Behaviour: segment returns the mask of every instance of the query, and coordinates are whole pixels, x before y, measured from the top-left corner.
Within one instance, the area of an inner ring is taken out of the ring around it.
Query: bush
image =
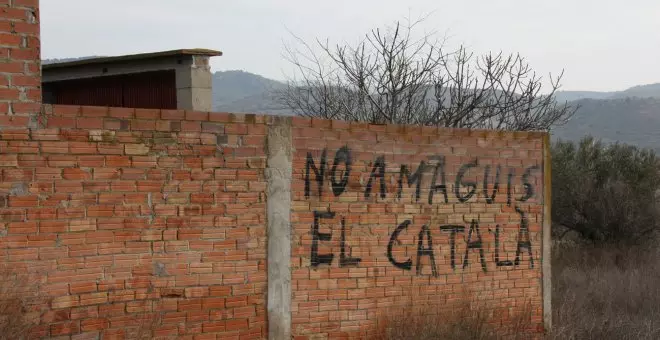
[[[553,233],[560,238],[568,231],[574,231],[583,239],[595,243],[612,243],[635,244],[643,243],[656,233],[660,224],[660,212],[658,208],[656,194],[660,188],[660,164],[654,152],[623,144],[606,145],[587,136],[577,145],[570,142],[557,142],[552,147],[552,209]]]

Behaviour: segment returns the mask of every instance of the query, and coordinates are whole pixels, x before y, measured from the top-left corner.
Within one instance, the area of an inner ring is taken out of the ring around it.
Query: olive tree
[[[640,149],[634,146],[622,144],[607,145],[590,137],[586,137],[578,143],[559,141],[552,146],[552,210],[553,232],[559,238],[572,231],[578,234],[582,239],[597,243],[640,244],[653,239],[660,227],[660,213],[657,194],[660,187],[660,162],[652,150]]]

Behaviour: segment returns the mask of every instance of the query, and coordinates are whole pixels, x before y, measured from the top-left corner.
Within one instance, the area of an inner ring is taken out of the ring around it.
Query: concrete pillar
[[[551,250],[552,246],[551,231],[552,222],[551,221],[551,205],[552,199],[551,190],[552,186],[551,179],[551,156],[550,149],[551,147],[550,134],[546,133],[543,139],[543,164],[544,168],[543,173],[544,178],[543,191],[542,250],[542,254],[541,258],[542,264],[542,282],[543,304],[543,319],[546,332],[552,328],[552,291],[551,268]]]
[[[267,165],[266,169],[267,191],[267,260],[268,278],[267,304],[269,340],[291,340],[291,271],[290,267],[291,251],[291,226],[290,222],[291,200],[292,154],[291,117],[276,117],[270,117],[267,136]]]
[[[181,61],[176,70],[176,85],[178,109],[182,109],[198,111],[213,111],[212,90],[212,75],[208,56],[200,56],[194,55]]]

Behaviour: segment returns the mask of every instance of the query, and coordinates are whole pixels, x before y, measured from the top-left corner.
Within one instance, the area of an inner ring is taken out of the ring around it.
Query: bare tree
[[[343,44],[331,46],[328,41],[316,40],[315,47],[297,38],[303,49],[286,48],[287,58],[295,67],[297,75],[289,79],[287,88],[276,93],[277,101],[300,115],[332,119],[378,123],[416,124],[430,126],[524,130],[545,130],[556,124],[564,123],[576,110],[566,103],[558,105],[554,95],[562,75],[554,79],[550,76],[550,90],[542,93],[542,79],[532,71],[524,58],[519,55],[488,54],[477,57],[462,46],[456,51],[444,52],[444,40],[434,38],[434,34],[426,34],[418,39],[413,37],[413,32],[422,20],[403,25],[398,21],[391,29],[374,29],[355,45]]]

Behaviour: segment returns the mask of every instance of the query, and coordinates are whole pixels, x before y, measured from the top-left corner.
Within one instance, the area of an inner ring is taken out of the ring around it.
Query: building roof
[[[192,56],[196,55],[207,56],[222,56],[222,52],[209,49],[183,49],[146,53],[127,55],[105,57],[89,58],[66,62],[43,64],[42,67],[44,70],[86,65],[101,64],[150,59],[163,57],[184,56]]]

